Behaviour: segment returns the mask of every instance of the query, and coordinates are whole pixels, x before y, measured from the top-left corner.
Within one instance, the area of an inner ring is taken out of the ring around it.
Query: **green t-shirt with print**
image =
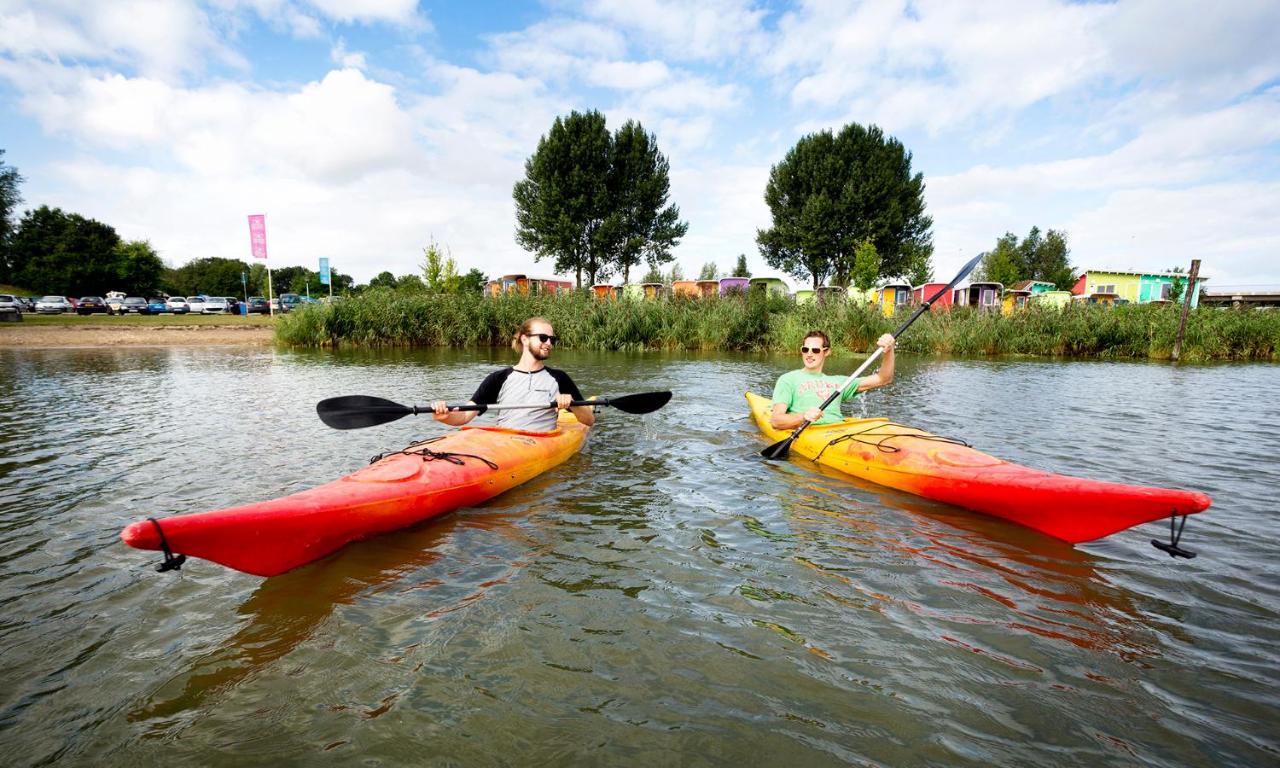
[[[782,403],[787,404],[787,413],[802,413],[809,409],[819,407],[844,381],[846,377],[811,373],[802,368],[784,373],[778,380],[773,391],[772,400],[774,404]],[[857,390],[860,379],[854,379],[844,390],[841,396],[833,401],[824,411],[824,415],[815,424],[828,424],[840,421],[843,417],[840,408],[841,403],[854,398],[859,394]]]

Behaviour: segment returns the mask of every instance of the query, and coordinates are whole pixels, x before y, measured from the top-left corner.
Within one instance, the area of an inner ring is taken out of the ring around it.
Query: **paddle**
[[[980,254],[967,263],[947,285],[937,291],[930,297],[901,325],[892,334],[895,339],[907,330],[939,298],[948,292],[975,268],[984,255]],[[761,451],[761,455],[769,459],[779,459],[787,457],[791,445],[811,423],[806,420],[786,438],[771,445]],[[864,363],[841,384],[820,406],[820,410],[824,410],[883,353],[883,348],[877,347]]]
[[[329,398],[321,401],[316,406],[318,417],[327,425],[336,429],[354,429],[380,425],[394,421],[408,415],[429,414],[433,413],[431,406],[408,406],[378,397],[358,395]],[[591,406],[602,406],[613,407],[630,414],[646,414],[660,409],[672,398],[672,392],[660,391],[589,400],[574,400],[570,407]],[[554,402],[547,405],[529,404],[495,405],[453,404],[447,406],[449,411],[489,411],[552,408],[557,407]]]

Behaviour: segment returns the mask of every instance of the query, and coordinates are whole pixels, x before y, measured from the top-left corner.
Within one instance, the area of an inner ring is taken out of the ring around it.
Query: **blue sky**
[[[876,124],[905,144],[926,181],[928,210],[934,219],[934,273],[943,278],[1008,230],[1024,236],[1031,226],[1066,231],[1076,267],[1161,270],[1202,258],[1204,272],[1218,285],[1280,282],[1280,2],[1137,0],[1116,3],[896,1],[784,3],[642,0],[434,3],[405,0],[38,0],[0,0],[0,148],[25,177],[25,208],[47,203],[108,222],[128,239],[148,239],[171,265],[210,255],[250,259],[246,215],[265,212],[272,265],[315,264],[321,255],[362,282],[382,271],[415,272],[428,242],[444,244],[464,271],[551,273],[515,243],[511,187],[556,115],[598,108],[614,128],[634,118],[655,134],[672,167],[672,195],[690,229],[675,253],[686,275],[711,261],[724,271],[744,252],[756,273],[769,273],[754,244],[756,230],[771,223],[762,197],[769,170],[802,135],[852,122]]]

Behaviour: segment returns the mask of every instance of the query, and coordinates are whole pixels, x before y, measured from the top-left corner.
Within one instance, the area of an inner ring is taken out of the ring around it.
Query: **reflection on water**
[[[178,575],[153,573],[154,557],[119,544],[118,529],[140,516],[202,510],[280,496],[353,471],[370,456],[441,430],[427,419],[344,433],[322,428],[313,403],[329,395],[363,393],[409,402],[466,398],[484,373],[508,359],[502,350],[305,353],[228,349],[0,351],[0,541],[0,747],[13,764],[77,763],[305,764],[544,763],[989,765],[1215,765],[1276,763],[1278,573],[1266,536],[1278,474],[1271,453],[1280,413],[1255,407],[1280,395],[1275,366],[1186,367],[1134,364],[902,360],[896,384],[858,404],[864,415],[884,414],[1028,465],[1111,480],[1199,488],[1216,503],[1187,527],[1197,560],[1173,563],[1146,543],[1166,532],[1155,525],[1076,548],[1016,526],[858,481],[805,461],[764,462],[740,393],[767,390],[790,359],[737,355],[556,353],[586,391],[607,396],[669,387],[677,396],[665,410],[643,418],[605,412],[583,455],[477,509],[351,546],[303,569],[264,581],[193,559]]]

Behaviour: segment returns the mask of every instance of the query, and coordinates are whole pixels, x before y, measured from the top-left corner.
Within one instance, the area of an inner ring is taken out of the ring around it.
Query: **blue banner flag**
[[[319,259],[319,269],[320,283],[323,285],[330,285],[330,275],[329,260],[326,256]]]

